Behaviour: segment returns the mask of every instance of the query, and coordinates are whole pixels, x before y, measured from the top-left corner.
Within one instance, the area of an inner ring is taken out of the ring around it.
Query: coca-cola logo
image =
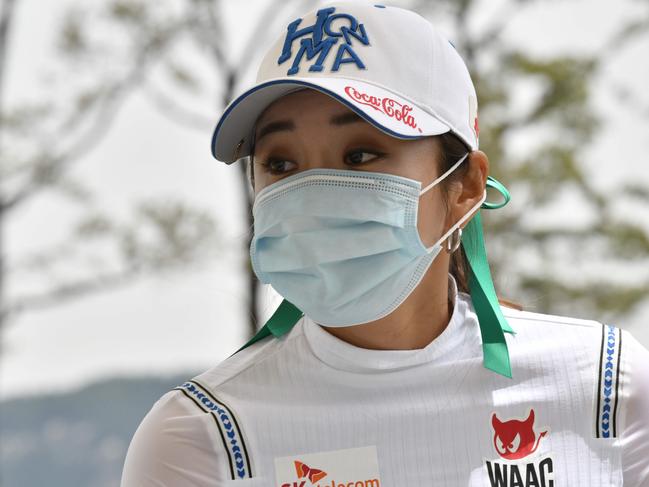
[[[412,113],[413,107],[407,104],[403,104],[394,99],[387,97],[382,98],[362,92],[351,86],[346,86],[344,90],[347,95],[353,100],[358,103],[369,106],[379,111],[387,116],[403,123],[422,133],[422,131],[418,126]]]

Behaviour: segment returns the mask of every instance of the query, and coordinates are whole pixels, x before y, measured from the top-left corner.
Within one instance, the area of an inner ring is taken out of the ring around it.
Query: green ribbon
[[[514,333],[502,313],[493,284],[485,250],[480,211],[478,211],[465,228],[462,237],[462,243],[470,267],[469,286],[472,302],[478,318],[482,340],[483,356],[483,363],[485,367],[511,379],[512,376],[508,350],[504,332]]]
[[[489,369],[508,378],[512,377],[511,366],[508,349],[504,333],[515,333],[506,320],[502,313],[494,287],[485,248],[480,210],[465,226],[462,237],[462,244],[470,267],[469,286],[472,301],[479,323],[482,341],[484,367]],[[486,187],[496,189],[504,199],[498,203],[484,201],[481,207],[485,209],[498,209],[506,205],[511,199],[510,194],[504,185],[489,175],[486,183]]]
[[[233,355],[267,336],[272,335],[278,338],[290,331],[303,315],[301,311],[290,302],[284,299],[274,313],[261,329],[243,346],[231,355]]]
[[[470,267],[469,286],[472,302],[478,318],[482,340],[484,367],[508,378],[512,377],[510,358],[504,333],[515,333],[506,320],[502,313],[494,287],[486,255],[480,211],[465,226],[462,237],[462,243]],[[232,355],[237,353],[256,342],[270,335],[280,337],[291,330],[303,315],[302,311],[284,299],[275,312],[254,337]],[[506,205],[512,199],[505,186],[495,179],[489,176],[486,183],[486,187],[496,189],[503,197],[503,201],[498,203],[484,201],[481,207],[485,209],[497,209]]]
[[[493,177],[488,176],[486,183],[487,188],[492,188],[497,190],[503,197],[503,201],[499,203],[487,202],[486,200],[481,207],[485,209],[498,209],[503,207],[510,201],[511,197],[509,192],[505,186]]]

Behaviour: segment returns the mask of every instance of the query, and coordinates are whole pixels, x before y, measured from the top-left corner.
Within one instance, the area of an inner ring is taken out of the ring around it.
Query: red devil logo
[[[514,419],[504,422],[500,421],[495,412],[492,417],[492,424],[494,431],[494,446],[499,455],[503,458],[510,460],[520,459],[527,456],[536,451],[541,438],[548,434],[545,430],[537,436],[534,431],[533,426],[535,414],[532,408],[526,420],[523,421]]]
[[[307,465],[301,462],[296,460],[294,462],[298,478],[308,477],[311,483],[314,484],[323,478],[326,477],[327,473],[321,470],[308,467]]]

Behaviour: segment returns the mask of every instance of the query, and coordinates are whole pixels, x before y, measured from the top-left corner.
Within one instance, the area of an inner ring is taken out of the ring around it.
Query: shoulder
[[[550,361],[572,363],[576,368],[589,370],[596,369],[595,373],[614,374],[622,373],[627,376],[632,374],[635,361],[631,359],[647,351],[637,341],[630,332],[615,325],[594,320],[524,311],[506,307],[501,307],[504,315],[514,332],[508,342],[514,354],[537,355],[544,356]]]
[[[597,420],[593,433],[597,439],[616,441],[621,450],[624,484],[649,486],[649,351],[634,336],[631,332],[613,325],[591,320],[523,311],[502,307],[504,315],[516,334],[507,340],[513,356],[530,358],[530,363],[538,370],[548,373],[567,375],[566,380],[575,385],[576,381],[585,384],[589,383],[594,387],[593,405]]]
[[[213,478],[222,468],[218,463],[218,457],[208,454],[216,439],[211,435],[210,418],[203,414],[197,414],[194,407],[186,401],[179,391],[174,390],[167,393],[156,402],[140,424],[131,441],[127,454],[122,475],[121,487],[129,487],[187,485],[214,486],[208,479]]]
[[[259,382],[274,372],[273,361],[281,361],[280,355],[288,348],[298,346],[296,338],[303,335],[299,321],[289,334],[278,338],[269,336],[234,354],[200,375],[183,383],[157,401],[142,421],[132,439],[127,455],[122,476],[122,487],[182,485],[194,485],[205,487],[220,485],[215,482],[246,478],[252,475],[239,408],[241,396],[234,398],[223,389],[227,386],[235,386],[250,395]],[[257,371],[262,371],[266,376],[261,376]]]
[[[592,320],[518,310],[502,307],[503,313],[514,333],[506,335],[514,375],[524,382],[535,381],[554,391],[557,399],[562,399],[580,407],[588,407],[594,400],[598,407],[592,406],[601,430],[594,435],[614,434],[610,430],[608,420],[610,412],[604,409],[610,401],[616,404],[626,368],[626,340],[629,334],[616,326]]]
[[[249,380],[250,376],[255,374],[256,370],[262,369],[266,371],[284,355],[297,345],[298,338],[302,335],[302,318],[287,334],[277,338],[271,335],[233,354],[217,365],[211,368],[194,378],[194,382],[212,391],[216,390],[230,382],[241,382]]]
[[[517,352],[527,354],[541,355],[550,360],[558,360],[562,357],[567,360],[590,357],[592,362],[597,360],[602,347],[602,342],[609,339],[609,334],[614,334],[615,346],[619,345],[620,330],[615,326],[605,324],[595,320],[517,310],[512,308],[500,307],[504,315],[514,332],[509,341],[513,353]]]
[[[509,307],[501,306],[501,310],[512,326],[517,325],[524,333],[532,333],[534,332],[545,333],[553,331],[569,330],[578,333],[591,333],[595,330],[601,333],[602,323],[598,321],[587,319],[541,313],[514,309]],[[519,332],[516,328],[514,331]]]

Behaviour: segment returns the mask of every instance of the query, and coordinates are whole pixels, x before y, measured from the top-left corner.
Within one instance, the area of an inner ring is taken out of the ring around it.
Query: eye
[[[267,161],[259,162],[264,168],[264,170],[272,174],[279,175],[288,172],[296,167],[295,163],[284,159],[278,158],[269,158]]]
[[[507,452],[503,443],[499,436],[496,436],[495,439],[496,440],[495,443],[496,448],[499,453],[503,454],[507,453]]]
[[[520,435],[518,432],[513,439],[509,446],[509,451],[514,452],[518,451],[520,444],[520,439],[521,441]]]
[[[354,149],[346,154],[345,159],[345,163],[352,165],[357,165],[369,162],[379,158],[385,154],[370,151],[365,149]]]

